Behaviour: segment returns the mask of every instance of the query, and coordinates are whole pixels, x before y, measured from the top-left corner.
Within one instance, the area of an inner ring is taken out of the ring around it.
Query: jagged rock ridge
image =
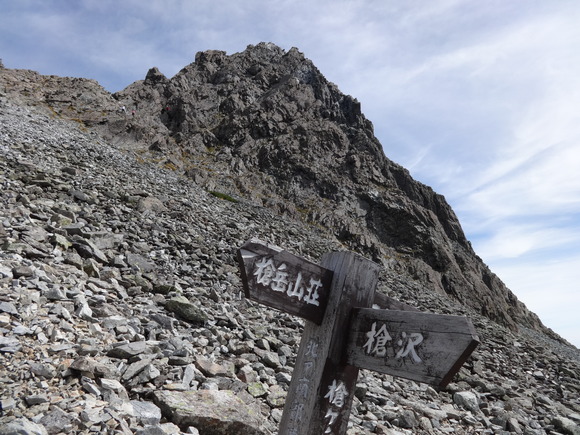
[[[519,324],[551,333],[489,269],[473,251],[454,212],[442,196],[412,178],[408,171],[387,158],[373,132],[372,123],[365,118],[356,99],[343,94],[319,72],[317,68],[294,47],[287,52],[271,43],[262,43],[230,56],[221,51],[198,52],[194,61],[170,80],[153,67],[144,78],[112,96],[91,80],[33,76],[23,81],[14,77],[9,89],[21,93],[25,91],[60,114],[98,128],[113,142],[129,144],[145,158],[185,173],[197,183],[210,189],[245,198],[283,214],[328,228],[349,249],[360,252],[387,267],[407,271],[424,284],[475,308],[486,316],[513,329]],[[118,111],[123,106],[128,110],[125,114]]]

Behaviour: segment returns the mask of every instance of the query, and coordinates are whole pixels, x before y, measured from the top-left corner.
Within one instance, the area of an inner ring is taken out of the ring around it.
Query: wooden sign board
[[[350,252],[335,252],[324,255],[321,266],[256,239],[251,239],[238,250],[238,259],[246,297],[266,305],[308,320],[305,325],[278,432],[285,435],[301,435],[346,434],[359,368],[364,368],[442,387],[447,385],[480,342],[470,321],[466,317],[422,313],[415,308],[375,291],[379,277],[379,265]]]
[[[479,343],[478,337],[470,320],[461,316],[443,315],[413,311],[381,310],[366,308],[353,308],[349,336],[346,346],[346,360],[348,364],[367,369],[437,386],[442,388],[447,385]]]
[[[273,245],[268,244],[257,239],[251,239],[238,250],[238,260],[240,267],[242,280],[246,297],[260,303],[303,318],[317,324],[321,324],[328,300],[333,272],[307,260],[296,256]]]

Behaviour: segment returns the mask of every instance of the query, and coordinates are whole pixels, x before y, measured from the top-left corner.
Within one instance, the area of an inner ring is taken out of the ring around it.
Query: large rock
[[[34,423],[29,420],[24,418],[24,419],[15,420],[9,423],[4,425],[0,424],[0,435],[49,435],[45,427],[39,424]]]
[[[267,433],[261,428],[262,417],[258,408],[246,404],[231,391],[200,390],[202,391],[175,392],[171,391],[158,391],[154,393],[155,402],[161,409],[165,417],[183,429],[192,426],[196,427],[201,433],[209,435],[229,435],[234,434],[263,435]]]
[[[190,301],[186,298],[182,296],[178,296],[171,299],[167,302],[165,306],[167,310],[173,312],[183,319],[190,322],[195,323],[200,323],[202,324],[209,319],[208,318],[204,311],[198,306]]]

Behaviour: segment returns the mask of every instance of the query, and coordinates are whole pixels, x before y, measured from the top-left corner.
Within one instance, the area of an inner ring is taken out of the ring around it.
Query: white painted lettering
[[[415,346],[418,346],[423,340],[422,334],[418,333],[412,333],[408,335],[404,332],[401,333],[402,339],[398,340],[398,345],[403,347],[397,352],[395,358],[397,359],[404,358],[410,354],[412,360],[416,363],[422,362],[422,360],[417,354],[415,350]]]
[[[377,333],[376,328],[376,322],[374,322],[370,331],[365,334],[369,338],[363,347],[366,351],[367,354],[373,354],[379,357],[384,357],[386,354],[386,346],[387,342],[392,340],[392,339],[384,323]]]
[[[319,299],[320,295],[319,291],[322,287],[322,282],[319,278],[313,277],[306,277],[300,272],[294,277],[290,277],[288,271],[288,267],[284,262],[277,266],[271,258],[263,257],[255,262],[253,275],[256,277],[256,283],[270,288],[273,292],[286,293],[288,297],[295,298],[308,304],[317,306],[321,305]]]

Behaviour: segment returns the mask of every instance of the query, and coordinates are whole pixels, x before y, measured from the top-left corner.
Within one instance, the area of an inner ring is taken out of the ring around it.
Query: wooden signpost
[[[238,252],[238,259],[241,266],[241,273],[246,297],[261,303],[288,313],[293,314],[318,324],[322,322],[327,303],[333,272],[308,261],[295,256],[273,245],[269,245],[254,239],[244,244]]]
[[[437,386],[442,388],[447,385],[478,344],[476,333],[470,320],[465,317],[416,312],[354,308],[346,348],[346,358],[348,363],[363,368]]]
[[[279,429],[280,435],[346,434],[359,369],[363,368],[434,385],[441,388],[447,385],[480,342],[469,319],[464,317],[423,313],[412,307],[375,292],[379,274],[378,265],[356,254],[348,252],[335,252],[324,255],[320,266],[256,239],[251,239],[238,250],[238,258],[246,297],[282,311],[305,318],[306,322],[291,381]],[[373,309],[373,305],[388,309]]]

